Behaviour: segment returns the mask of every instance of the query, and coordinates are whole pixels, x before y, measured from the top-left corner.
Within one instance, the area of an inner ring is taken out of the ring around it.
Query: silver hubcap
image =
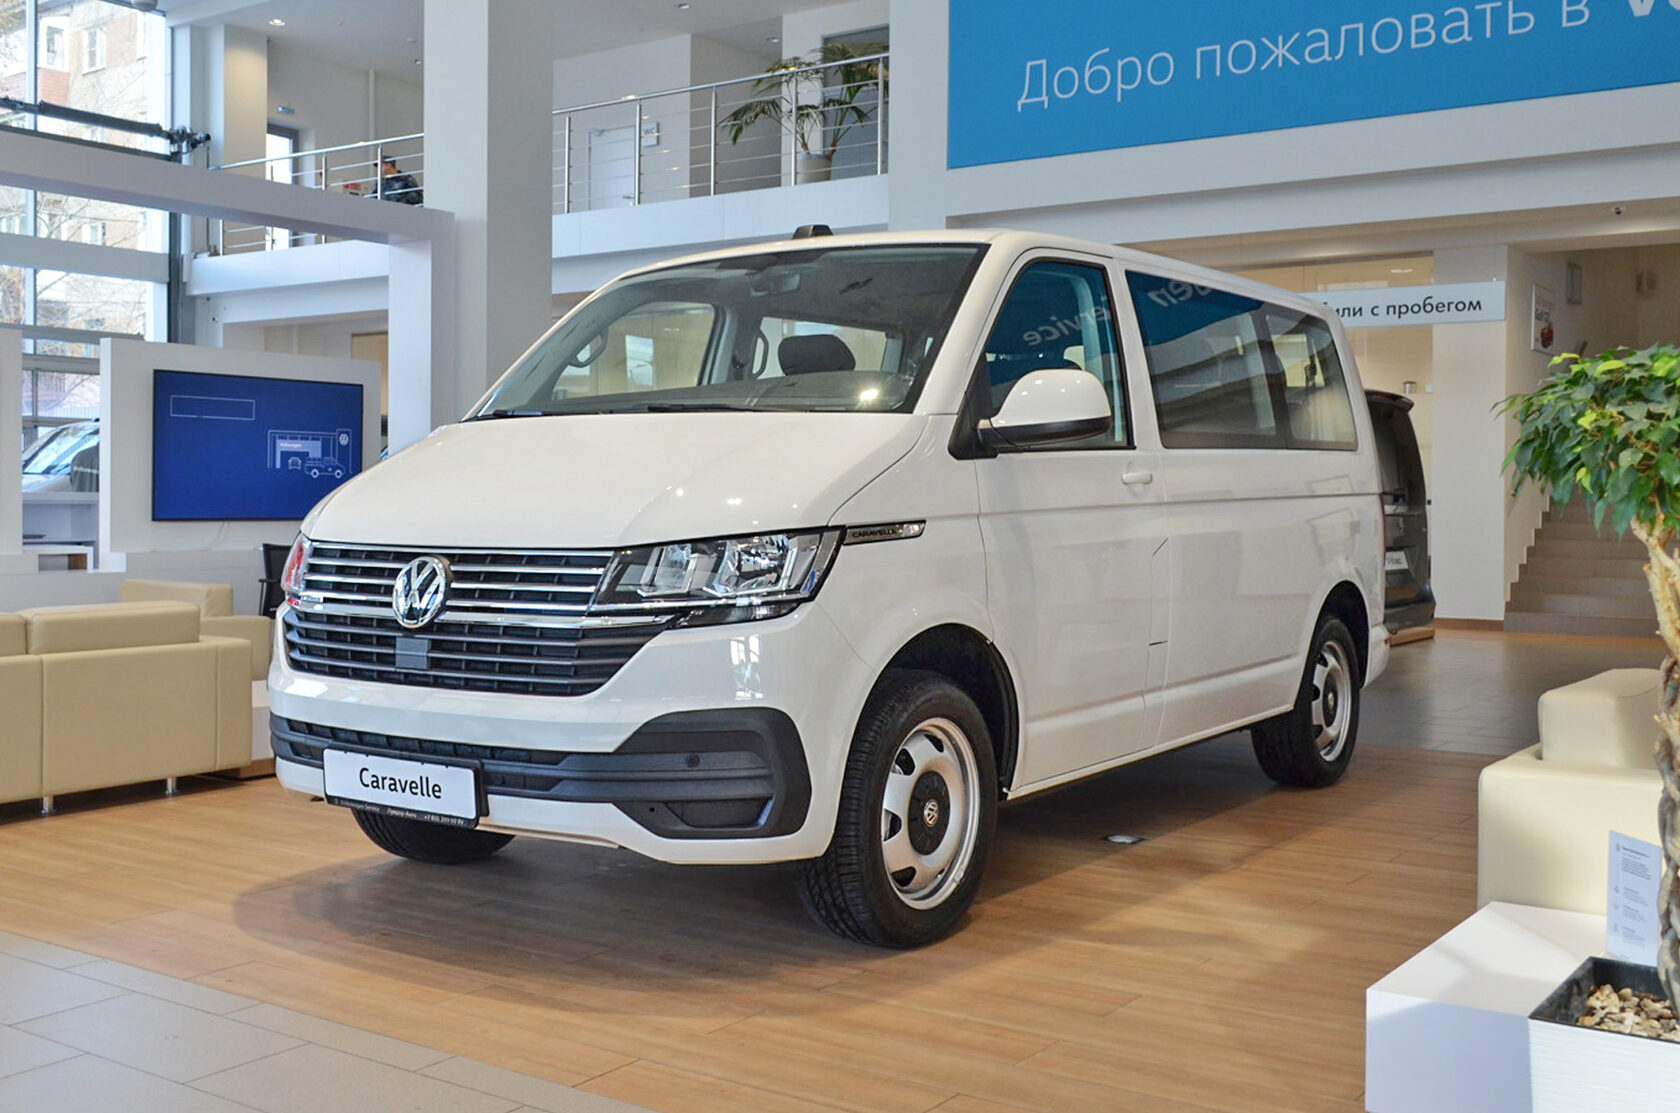
[[[1353,674],[1340,642],[1328,641],[1322,648],[1315,664],[1312,681],[1314,692],[1311,708],[1315,747],[1326,762],[1336,761],[1345,747],[1351,723],[1351,710],[1353,702]]]
[[[888,775],[881,810],[882,861],[900,900],[914,908],[932,908],[944,901],[967,874],[978,834],[978,772],[971,743],[964,731],[948,719],[936,718],[924,721],[911,730],[896,751]]]

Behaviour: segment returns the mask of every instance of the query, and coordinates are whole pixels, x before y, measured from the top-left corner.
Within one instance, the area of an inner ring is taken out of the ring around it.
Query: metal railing
[[[267,180],[401,203],[421,203],[424,195],[424,162],[423,133],[407,135],[225,164],[210,169],[249,172],[259,167]],[[215,254],[270,250],[325,241],[323,236],[294,234],[288,230],[211,219],[207,221],[209,250]],[[388,159],[394,164],[397,173],[388,176],[381,169]]]
[[[889,116],[888,54],[883,53],[561,109],[554,111],[553,212],[571,213],[881,174],[887,172]],[[393,201],[424,199],[424,134],[414,134],[225,164],[211,169],[260,173],[269,180]],[[270,250],[324,241],[322,237],[253,225],[208,220],[205,245],[212,254]],[[386,176],[380,169],[387,158],[396,163],[397,175]]]
[[[884,53],[560,109],[554,113],[554,213],[571,213],[884,173],[887,166],[888,54]]]

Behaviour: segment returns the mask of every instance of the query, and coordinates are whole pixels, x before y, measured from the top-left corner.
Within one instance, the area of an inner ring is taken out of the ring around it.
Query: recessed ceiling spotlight
[[[766,42],[774,44],[778,44],[782,41],[780,36],[770,36],[766,38]]]
[[[282,27],[286,25],[286,20],[276,17],[275,17],[268,20],[269,25],[275,27]]]
[[[422,59],[420,58],[415,58],[412,60],[414,65],[419,66],[423,64]]]
[[[692,4],[688,2],[675,3],[675,8],[678,10],[685,11],[691,9]]]

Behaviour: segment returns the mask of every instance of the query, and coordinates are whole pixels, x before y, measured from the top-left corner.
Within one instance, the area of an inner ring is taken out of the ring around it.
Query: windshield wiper
[[[497,419],[505,419],[555,415],[551,411],[537,410],[503,409],[497,409],[479,413],[472,418],[473,421]]]
[[[687,403],[677,402],[650,402],[645,404],[644,413],[699,412],[715,411],[722,412],[760,412],[768,408],[738,403],[704,402]]]

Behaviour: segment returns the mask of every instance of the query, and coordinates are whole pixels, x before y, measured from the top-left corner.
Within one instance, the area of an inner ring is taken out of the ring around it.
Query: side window
[[[1263,302],[1212,288],[1141,273],[1129,273],[1128,282],[1144,343],[1163,445],[1169,448],[1230,448],[1283,447],[1261,334]]]
[[[1292,448],[1309,449],[1354,450],[1358,443],[1348,389],[1330,328],[1320,319],[1270,305],[1265,316],[1284,381],[1284,393]]]
[[[1016,380],[1037,371],[1068,366],[1093,373],[1104,385],[1115,418],[1110,433],[1060,447],[1083,448],[1129,446],[1124,383],[1106,272],[1102,267],[1060,262],[1042,262],[1029,265],[1017,276],[993,326],[983,357],[991,391],[987,416],[995,415]]]

